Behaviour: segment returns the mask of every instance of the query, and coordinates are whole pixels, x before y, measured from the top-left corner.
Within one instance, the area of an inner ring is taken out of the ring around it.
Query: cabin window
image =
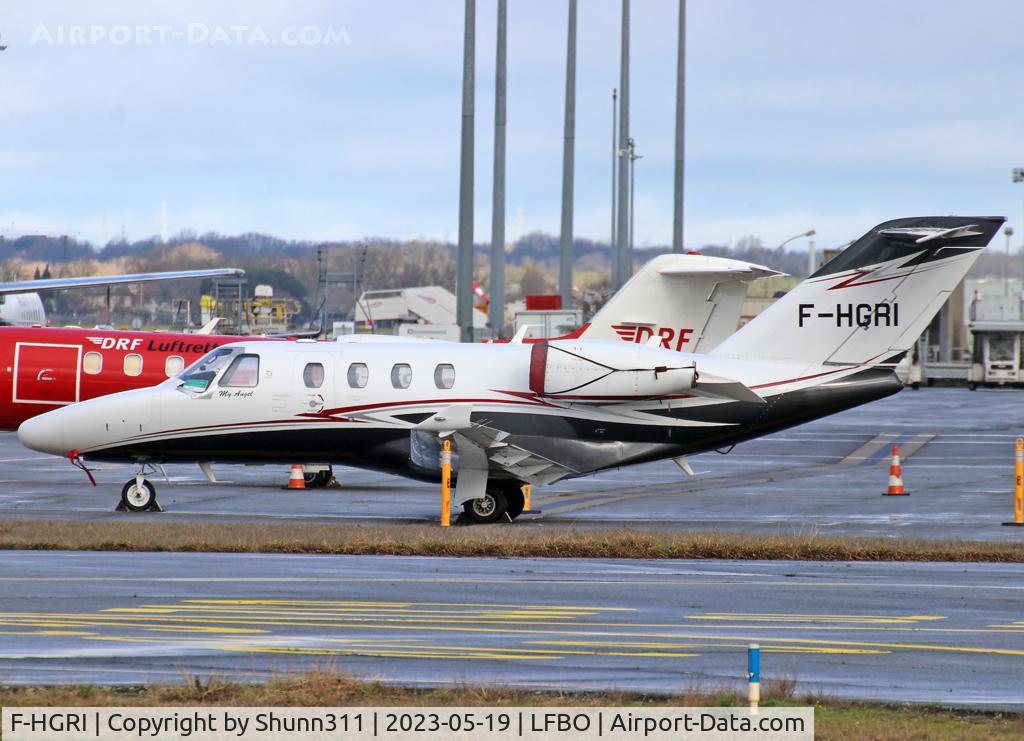
[[[258,384],[259,370],[259,356],[255,354],[245,354],[237,356],[225,372],[219,383],[220,387],[254,387]]]
[[[303,372],[303,379],[304,383],[307,388],[319,388],[323,385],[325,374],[323,363],[307,363]]]
[[[184,369],[184,359],[180,356],[168,356],[165,362],[165,375],[169,378],[177,375]]]
[[[351,388],[365,388],[368,381],[368,369],[365,363],[352,363],[349,367],[347,375],[348,383]]]
[[[143,357],[138,354],[131,353],[126,355],[123,362],[123,370],[125,375],[130,376],[137,376],[141,375],[143,368]]]
[[[410,365],[402,363],[394,365],[391,372],[391,381],[394,388],[399,389],[406,389],[410,386],[412,378],[412,373]]]
[[[453,365],[449,364],[440,364],[435,367],[434,378],[435,386],[439,389],[449,389],[453,388],[455,381],[455,370]]]
[[[102,368],[102,356],[99,352],[89,351],[91,352],[86,352],[83,358],[83,371],[87,374],[93,375],[101,372]]]

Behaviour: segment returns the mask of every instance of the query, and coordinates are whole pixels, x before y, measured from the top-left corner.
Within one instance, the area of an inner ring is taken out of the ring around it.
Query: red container
[[[526,309],[530,311],[537,310],[560,310],[562,307],[561,295],[557,294],[551,295],[526,295]]]

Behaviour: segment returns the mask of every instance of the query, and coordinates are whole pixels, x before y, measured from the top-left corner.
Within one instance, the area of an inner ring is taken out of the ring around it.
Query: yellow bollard
[[[443,443],[443,450],[441,455],[442,475],[442,494],[441,527],[450,527],[451,489],[451,441],[446,439]]]
[[[1015,460],[1015,481],[1014,504],[1014,522],[1004,522],[1003,525],[1014,526],[1024,526],[1024,438],[1018,437],[1016,441]]]
[[[523,512],[527,513],[531,511],[531,494],[532,486],[529,484],[525,484],[521,487],[524,497],[524,505]]]

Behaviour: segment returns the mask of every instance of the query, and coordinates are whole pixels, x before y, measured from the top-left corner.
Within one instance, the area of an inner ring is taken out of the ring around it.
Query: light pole
[[[1006,295],[1010,295],[1009,287],[1010,285],[1010,239],[1014,232],[1013,228],[1008,225],[1004,227],[1003,232],[1006,238],[1006,261],[1005,265],[1006,283]]]
[[[810,237],[815,236],[816,232],[813,228],[805,232],[795,235],[783,241],[777,248],[777,250],[781,250],[784,246],[790,242],[803,237]]]
[[[1024,168],[1017,167],[1019,168],[1013,168],[1012,173],[1012,182],[1016,183],[1020,183],[1024,182]],[[1007,236],[1008,243],[1007,246],[1007,254],[1009,254],[1009,237],[1012,232],[1012,228],[1008,227],[1009,232]],[[1022,256],[1024,256],[1024,248],[1022,248]]]
[[[460,342],[470,342],[474,339],[472,278],[473,272],[474,230],[473,210],[474,176],[475,69],[475,18],[476,0],[465,0],[464,43],[460,161],[457,267],[456,288],[456,317],[460,330]]]
[[[618,151],[619,156],[628,158],[629,176],[629,182],[628,239],[628,249],[624,251],[624,255],[621,279],[624,284],[632,276],[633,268],[634,222],[635,166],[635,161],[643,157],[636,154],[635,141],[634,137],[628,137],[626,147]]]
[[[614,277],[617,273],[617,266],[618,254],[616,238],[616,189],[617,167],[617,89],[613,87],[612,96],[612,136],[611,159],[611,221],[610,256],[611,272]],[[613,277],[612,281],[613,287],[616,281]]]

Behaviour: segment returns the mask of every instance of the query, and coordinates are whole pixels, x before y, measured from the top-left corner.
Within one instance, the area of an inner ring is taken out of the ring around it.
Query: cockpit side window
[[[255,354],[242,354],[235,358],[224,374],[219,383],[220,387],[254,387],[258,384],[259,376],[259,356]]]
[[[241,348],[218,348],[210,352],[188,367],[178,376],[183,382],[180,389],[197,393],[202,393],[206,391],[217,375],[230,361],[233,357],[245,351]]]

